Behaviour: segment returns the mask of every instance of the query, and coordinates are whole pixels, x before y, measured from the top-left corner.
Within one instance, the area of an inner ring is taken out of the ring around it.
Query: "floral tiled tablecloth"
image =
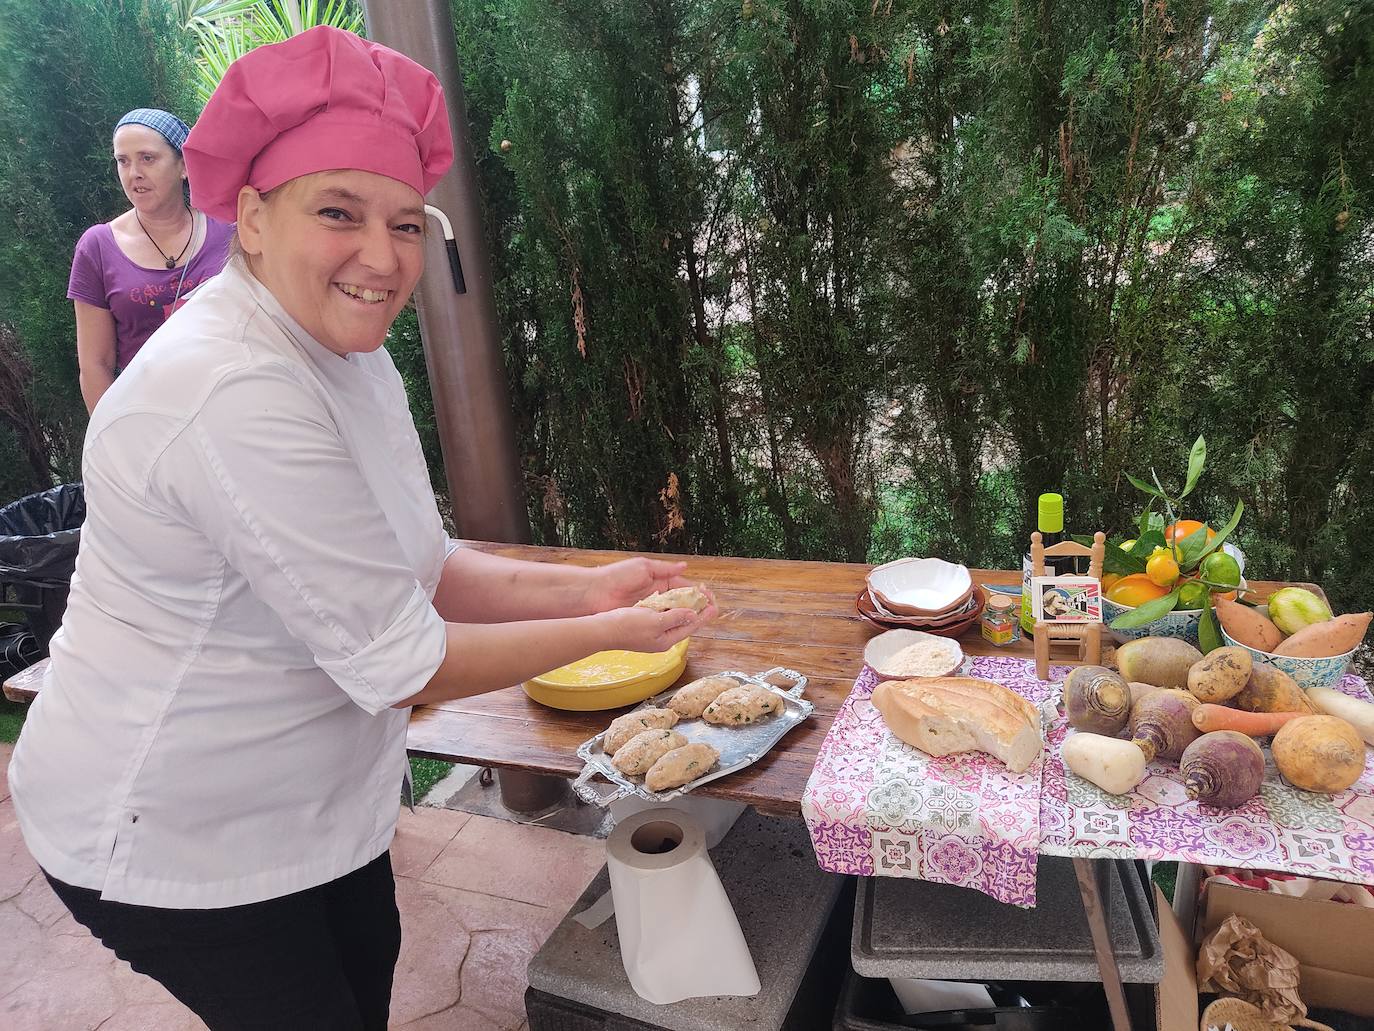
[[[1226,811],[1188,801],[1176,766],[1152,762],[1142,783],[1131,794],[1114,796],[1065,771],[1059,756],[1068,723],[1053,710],[1066,669],[1053,669],[1050,683],[1036,680],[1033,661],[1011,658],[978,658],[970,674],[999,682],[1037,703],[1049,715],[1046,750],[1034,766],[1021,775],[1011,774],[999,761],[977,752],[934,758],[895,739],[869,700],[877,679],[866,667],[832,724],[803,795],[803,809],[820,866],[839,873],[912,877],[976,888],[1001,901],[1029,907],[1035,904],[1036,855],[1163,859],[1272,869],[1347,881],[1374,882],[1374,757],[1367,758],[1365,773],[1353,788],[1334,796],[1297,791],[1281,780],[1265,747],[1268,772],[1260,794],[1243,807]],[[1339,686],[1352,696],[1368,698],[1363,680],[1349,674]]]
[[[870,699],[877,681],[872,669],[865,668],[837,715],[819,753],[801,802],[820,867],[839,873],[911,877],[978,888],[1000,901],[1031,907],[1035,902],[1036,863],[1040,842],[1040,796],[1044,753],[1024,774],[1012,774],[1001,762],[979,751],[936,758],[898,740],[888,729]],[[1059,684],[1036,680],[1033,666],[1016,660],[978,659],[970,675],[996,680],[1050,712]]]

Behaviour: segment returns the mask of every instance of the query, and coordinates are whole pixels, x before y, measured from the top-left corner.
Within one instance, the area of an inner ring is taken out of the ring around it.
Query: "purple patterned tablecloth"
[[[892,736],[870,699],[878,680],[866,666],[831,725],[803,794],[802,807],[820,866],[838,873],[911,877],[977,888],[1002,902],[1034,906],[1040,831],[1041,776],[1045,753],[1024,774],[1012,774],[1000,761],[978,751],[935,758]],[[975,660],[970,675],[996,680],[1050,712],[1060,689],[1057,683],[1037,680],[1033,666],[1017,660],[991,658]]]
[[[977,752],[934,758],[894,738],[869,700],[877,678],[866,667],[831,725],[803,794],[802,805],[820,867],[844,874],[910,877],[976,888],[1007,904],[1034,906],[1037,855],[1162,859],[1271,869],[1347,881],[1374,883],[1374,754],[1356,786],[1332,796],[1294,790],[1281,780],[1265,747],[1268,772],[1260,794],[1244,806],[1228,812],[1187,800],[1177,768],[1157,761],[1134,792],[1116,797],[1065,771],[1059,755],[1068,724],[1054,708],[1066,668],[1052,668],[1053,681],[1039,682],[1029,659],[985,657],[974,660],[971,675],[999,682],[1041,706],[1047,715],[1047,747],[1040,760],[1022,775],[1011,774],[998,760]],[[1349,674],[1339,686],[1354,697],[1369,698],[1362,679]]]

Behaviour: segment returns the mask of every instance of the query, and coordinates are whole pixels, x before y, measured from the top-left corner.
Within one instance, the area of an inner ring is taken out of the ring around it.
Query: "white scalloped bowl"
[[[867,581],[871,593],[880,604],[894,614],[910,616],[934,616],[947,613],[965,604],[973,592],[973,583],[967,567],[936,558],[905,558],[877,567],[869,573]]]
[[[916,630],[894,629],[878,635],[869,641],[864,650],[864,662],[875,671],[879,680],[910,679],[921,679],[915,675],[887,672],[887,663],[901,650],[913,644],[924,641],[938,642],[938,646],[945,651],[949,658],[947,668],[927,676],[933,677],[954,675],[960,671],[965,661],[964,653],[957,641]]]

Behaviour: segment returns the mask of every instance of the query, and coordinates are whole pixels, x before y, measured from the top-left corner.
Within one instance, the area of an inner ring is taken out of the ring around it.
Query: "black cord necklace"
[[[135,209],[135,218],[145,235],[164,258],[167,270],[173,269],[185,254],[195,233],[195,223],[193,214],[191,229],[187,240],[180,253],[175,256],[163,253],[163,249],[151,235],[142,222]],[[189,205],[186,210],[190,211]]]

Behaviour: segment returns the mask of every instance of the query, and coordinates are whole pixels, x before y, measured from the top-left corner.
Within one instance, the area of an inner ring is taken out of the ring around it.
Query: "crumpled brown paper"
[[[1305,1017],[1308,1009],[1298,995],[1299,965],[1294,956],[1265,939],[1257,927],[1245,918],[1232,914],[1200,946],[1196,965],[1199,990],[1237,996],[1259,1007],[1270,1020],[1285,1022]]]

